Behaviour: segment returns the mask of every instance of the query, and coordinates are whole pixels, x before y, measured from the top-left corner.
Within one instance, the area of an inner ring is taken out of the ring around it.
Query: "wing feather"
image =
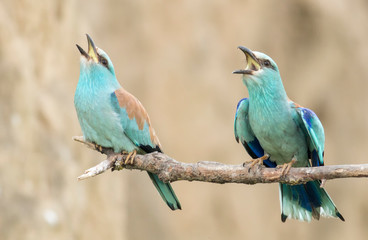
[[[254,134],[249,122],[248,110],[249,110],[249,98],[243,98],[238,103],[235,117],[234,126],[234,130],[236,141],[238,142],[240,141],[250,156],[255,159],[264,156],[264,151],[258,140]],[[273,162],[268,159],[264,161],[264,166],[273,168],[276,167],[276,163]]]
[[[145,109],[141,103],[138,99],[123,88],[120,88],[111,94],[111,100],[120,116],[121,122],[122,125],[126,134],[132,141],[136,145],[146,152],[161,151],[161,146],[158,138],[151,124],[150,119]]]
[[[296,110],[297,115],[295,120],[303,130],[307,138],[309,154],[312,161],[312,166],[324,166],[324,161],[323,159],[324,155],[324,145],[325,139],[324,130],[322,125],[319,119],[315,113],[311,110],[303,107],[295,103],[290,102],[292,108]]]

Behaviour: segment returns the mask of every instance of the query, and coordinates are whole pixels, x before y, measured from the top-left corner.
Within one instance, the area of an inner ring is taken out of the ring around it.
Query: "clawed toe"
[[[133,150],[133,151],[129,153],[124,163],[126,166],[129,162],[130,159],[130,164],[133,164],[134,162],[135,157],[137,153],[136,150]]]
[[[135,149],[134,151],[130,152],[128,152],[124,151],[119,154],[112,156],[112,160],[115,160],[114,168],[111,170],[121,170],[123,169],[125,165],[132,164],[134,163],[134,159],[135,159],[137,153]],[[127,155],[127,156],[124,161],[123,159],[123,156],[121,155]]]
[[[263,165],[263,161],[269,158],[269,156],[270,155],[266,154],[265,155],[259,158],[254,159],[250,161],[245,162],[243,163],[243,167],[245,167],[249,164],[248,168],[248,172],[256,166],[258,166]]]
[[[281,172],[281,176],[284,176],[289,173],[290,170],[292,166],[296,161],[297,160],[293,159],[288,163],[286,163],[282,165],[278,166],[277,167],[277,168],[281,168],[282,169]]]
[[[95,143],[91,143],[94,144],[94,148],[98,151],[102,153],[103,151],[103,147],[102,146]]]

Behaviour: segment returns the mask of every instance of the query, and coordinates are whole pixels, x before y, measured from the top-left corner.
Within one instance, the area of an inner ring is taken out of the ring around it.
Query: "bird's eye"
[[[271,64],[269,60],[265,60],[263,64],[265,65],[263,66],[270,67],[271,65]]]
[[[102,57],[100,61],[106,68],[108,66],[108,62],[107,59],[103,58]]]

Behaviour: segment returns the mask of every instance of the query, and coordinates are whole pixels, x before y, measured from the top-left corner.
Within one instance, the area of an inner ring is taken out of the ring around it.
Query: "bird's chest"
[[[252,130],[259,141],[265,152],[269,154],[272,160],[278,164],[282,164],[291,161],[292,157],[302,158],[304,159],[307,153],[305,139],[303,134],[294,121],[291,112],[288,108],[283,108],[279,106],[274,107],[272,106],[259,106],[250,106],[249,113],[249,119]]]
[[[121,136],[124,132],[120,123],[119,115],[113,108],[111,101],[111,93],[115,90],[111,89],[101,89],[95,90],[82,85],[77,87],[74,100],[75,106],[82,131],[86,140],[105,146],[111,145],[112,138],[116,135]]]

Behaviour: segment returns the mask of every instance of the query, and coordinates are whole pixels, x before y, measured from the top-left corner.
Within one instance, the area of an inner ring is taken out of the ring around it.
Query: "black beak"
[[[84,48],[81,48],[77,43],[76,45],[82,56],[87,57],[85,58],[89,59],[89,55],[82,49]]]

